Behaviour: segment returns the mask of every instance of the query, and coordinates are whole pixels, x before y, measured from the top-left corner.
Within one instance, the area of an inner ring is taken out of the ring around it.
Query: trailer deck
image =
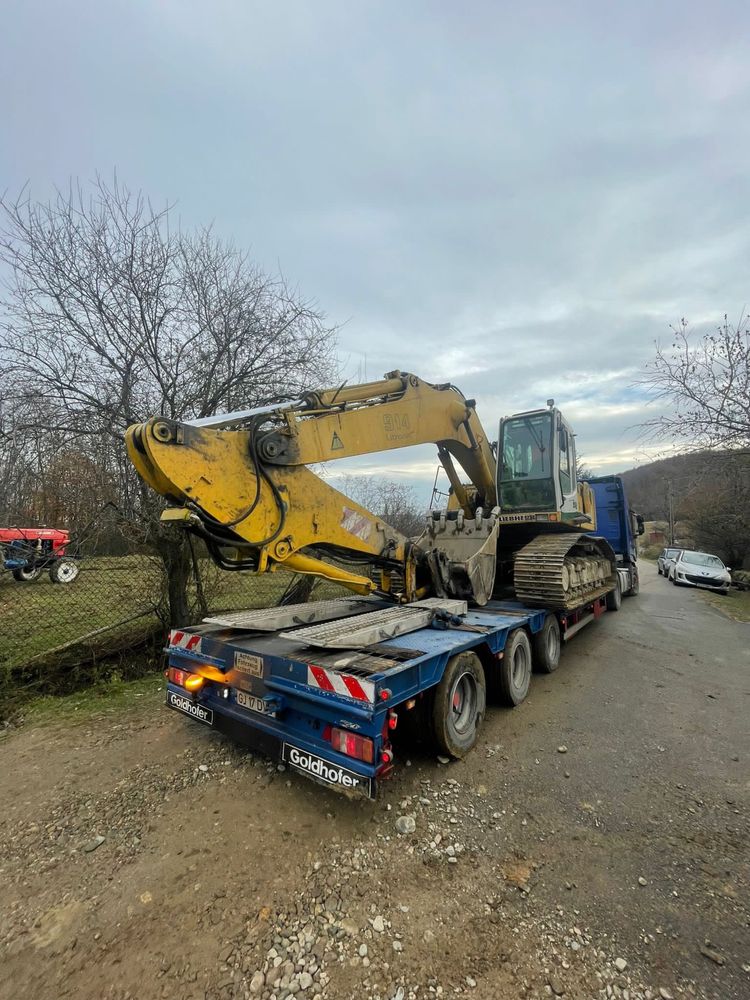
[[[456,614],[458,601],[434,601],[412,606],[413,626],[399,634],[410,607],[397,608],[342,599],[339,618],[331,615],[331,602],[325,602],[324,626],[310,625],[309,605],[304,616],[286,607],[226,619],[216,618],[193,628],[172,631],[167,649],[169,663],[166,705],[318,780],[341,790],[375,797],[377,780],[393,769],[390,737],[400,714],[415,709],[417,700],[439,684],[450,658],[467,651],[476,652],[488,676],[501,661],[510,635],[520,628],[532,637],[542,629],[549,612],[524,607],[516,602],[493,601],[484,607]],[[282,627],[273,631],[257,629],[259,616],[265,626],[276,621]],[[601,609],[585,610],[595,616],[604,608],[600,599]],[[297,614],[298,628],[288,627]]]

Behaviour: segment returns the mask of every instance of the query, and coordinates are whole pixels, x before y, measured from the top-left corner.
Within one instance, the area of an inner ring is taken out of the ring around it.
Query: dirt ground
[[[0,742],[0,956],[0,997],[10,1000],[197,998],[414,998],[464,995],[482,1000],[555,996],[732,1000],[750,997],[749,857],[750,626],[727,619],[691,591],[674,588],[645,563],[641,595],[573,638],[555,675],[535,678],[528,700],[516,710],[492,709],[478,746],[465,761],[447,766],[413,747],[402,747],[399,770],[376,803],[348,801],[239,748],[163,707],[159,682],[137,688],[125,706],[78,720],[21,726]],[[415,832],[400,835],[395,822],[413,816]]]

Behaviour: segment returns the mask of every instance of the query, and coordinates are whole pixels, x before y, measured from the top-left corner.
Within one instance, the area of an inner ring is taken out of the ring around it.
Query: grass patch
[[[7,670],[24,665],[39,655],[100,630],[121,629],[125,639],[134,627],[143,635],[144,624],[156,625],[155,609],[160,591],[158,569],[150,559],[138,556],[93,558],[83,561],[77,579],[69,584],[53,584],[46,573],[31,583],[16,582],[9,573],[0,573],[0,620],[2,624],[2,641],[0,645],[0,665]]]
[[[750,591],[742,591],[731,589],[726,596],[705,590],[699,591],[706,601],[732,618],[741,622],[750,622]]]
[[[116,677],[106,681],[99,681],[79,692],[65,696],[51,695],[38,697],[25,704],[21,718],[16,721],[29,725],[72,724],[86,721],[97,715],[115,715],[127,710],[154,704],[164,698],[164,676],[159,672],[147,677],[126,681]]]

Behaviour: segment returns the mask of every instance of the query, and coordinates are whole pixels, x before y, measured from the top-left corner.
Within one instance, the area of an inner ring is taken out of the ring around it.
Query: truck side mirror
[[[645,528],[644,519],[642,515],[636,514],[637,526],[637,532],[639,536],[643,535],[645,532]]]

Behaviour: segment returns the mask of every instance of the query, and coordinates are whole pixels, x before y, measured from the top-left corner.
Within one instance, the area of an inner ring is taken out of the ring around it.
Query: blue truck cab
[[[586,479],[594,494],[596,506],[596,529],[590,533],[607,540],[616,554],[621,591],[624,596],[631,596],[638,593],[639,581],[637,562],[637,536],[644,533],[643,518],[632,510],[628,503],[623,482],[620,476],[612,475]]]

